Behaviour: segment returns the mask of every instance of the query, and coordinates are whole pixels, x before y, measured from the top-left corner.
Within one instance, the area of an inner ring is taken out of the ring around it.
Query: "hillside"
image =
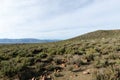
[[[8,45],[1,44],[0,47],[0,80],[120,80],[120,40],[119,36],[120,30],[99,30],[101,31],[90,32],[92,33],[85,34],[81,36],[67,40],[58,42],[46,43],[24,44],[6,44]],[[105,39],[100,39],[103,38]]]
[[[82,35],[71,39],[72,40],[84,40],[97,39],[111,38],[120,38],[120,30],[99,30],[97,31],[96,31],[85,34]]]

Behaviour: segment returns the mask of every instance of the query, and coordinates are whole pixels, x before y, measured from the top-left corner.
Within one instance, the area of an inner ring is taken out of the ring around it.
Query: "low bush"
[[[120,80],[120,68],[115,66],[111,66],[105,69],[100,71],[96,71],[93,75],[93,79],[91,80]]]

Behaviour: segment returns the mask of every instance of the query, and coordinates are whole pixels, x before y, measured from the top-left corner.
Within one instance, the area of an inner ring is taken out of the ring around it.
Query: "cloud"
[[[0,3],[0,33],[4,35],[1,35],[0,37],[3,38],[23,38],[27,37],[40,38],[64,38],[64,39],[73,37],[79,35],[83,33],[89,32],[94,30],[103,29],[112,29],[116,28],[119,29],[120,27],[120,13],[119,8],[120,10],[120,4],[119,6],[120,1],[118,0],[18,0],[1,0]]]

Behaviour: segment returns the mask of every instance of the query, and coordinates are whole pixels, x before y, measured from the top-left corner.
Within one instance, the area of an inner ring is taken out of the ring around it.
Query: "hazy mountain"
[[[0,43],[42,43],[51,42],[55,42],[59,40],[43,40],[31,38],[26,38],[24,39],[0,39]]]

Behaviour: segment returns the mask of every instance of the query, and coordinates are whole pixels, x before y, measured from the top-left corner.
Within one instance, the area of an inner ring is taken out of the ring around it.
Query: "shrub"
[[[26,64],[24,63],[18,63],[14,60],[9,60],[11,61],[1,61],[0,66],[1,75],[11,77],[15,76],[17,74],[24,69],[25,66],[26,68]]]
[[[45,53],[40,53],[40,58],[46,58],[47,56],[47,54]]]
[[[39,73],[42,72],[40,73],[44,72],[44,70],[45,64],[43,63],[36,63],[35,65],[35,69],[37,73]]]
[[[92,53],[88,54],[86,54],[85,53],[84,58],[89,62],[94,60],[94,54]]]
[[[56,66],[54,65],[48,65],[47,68],[48,71],[54,71]]]
[[[118,55],[115,53],[110,53],[108,56],[109,59],[115,59],[113,60],[118,59],[120,58],[119,55]]]
[[[99,60],[95,61],[94,67],[99,68],[108,66],[109,64],[108,60],[102,59],[104,60]]]
[[[120,68],[119,67],[111,66],[107,68],[102,71],[96,71],[93,75],[93,80],[120,80]]]
[[[108,66],[109,64],[108,60],[101,60],[101,66],[104,67]]]
[[[55,58],[54,61],[57,65],[60,64],[61,64],[63,63],[62,59]]]
[[[40,53],[36,55],[36,58],[46,58],[48,55],[45,53]]]
[[[79,55],[74,55],[69,61],[68,63],[73,64],[75,64],[79,66],[82,65],[84,65],[84,63]]]

